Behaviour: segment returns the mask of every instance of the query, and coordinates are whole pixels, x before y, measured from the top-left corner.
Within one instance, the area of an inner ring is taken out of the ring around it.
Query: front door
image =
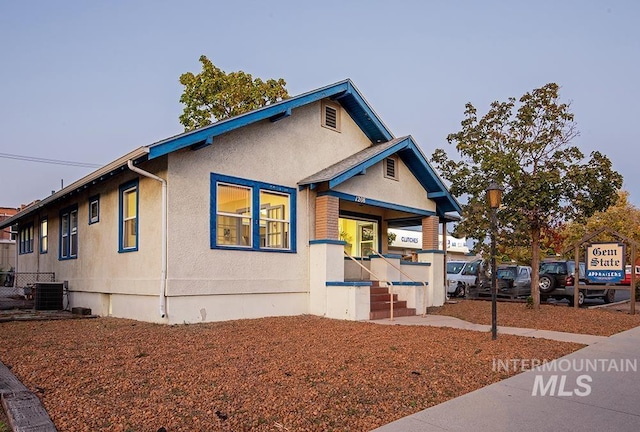
[[[340,240],[346,241],[345,251],[353,256],[364,257],[373,254],[373,249],[379,252],[378,247],[378,222],[373,220],[349,218],[339,218],[339,224]]]

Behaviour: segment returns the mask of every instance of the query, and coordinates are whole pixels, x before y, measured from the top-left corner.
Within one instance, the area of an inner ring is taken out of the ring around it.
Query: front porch
[[[311,275],[310,302],[310,313],[331,318],[354,320],[366,320],[425,314],[427,307],[443,305],[446,297],[441,270],[444,264],[444,254],[439,251],[421,251],[418,255],[418,262],[402,260],[400,256],[386,255],[373,255],[367,258],[356,258],[345,255],[343,240],[315,240],[310,242]],[[440,278],[441,289],[437,289],[437,283],[432,282]]]
[[[308,191],[307,197],[310,210],[310,286],[309,309],[311,314],[351,320],[368,320],[382,317],[382,297],[388,294],[389,318],[392,304],[407,314],[424,314],[428,306],[443,305],[446,298],[446,251],[439,248],[438,242],[440,223],[446,239],[446,223],[452,220],[448,213],[461,211],[458,205],[409,136],[375,144],[299,182],[299,187]],[[421,245],[416,239],[411,250],[398,251],[406,256],[389,254],[389,246],[393,241],[389,234],[389,228],[403,228],[418,227],[421,232]],[[388,289],[389,293],[381,292],[378,288]]]

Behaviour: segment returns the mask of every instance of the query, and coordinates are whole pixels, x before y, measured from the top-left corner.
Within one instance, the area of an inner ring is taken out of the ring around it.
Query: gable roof
[[[186,147],[199,148],[210,145],[215,137],[256,122],[268,119],[274,122],[291,115],[291,110],[329,97],[340,104],[369,139],[374,143],[390,141],[393,137],[391,133],[351,81],[348,79],[331,85],[315,90],[227,119],[216,122],[210,125],[157,142],[150,146],[149,159],[153,159]]]
[[[36,202],[12,217],[0,222],[0,228],[10,226],[48,204],[63,199],[105,179],[125,170],[129,159],[135,162],[154,159],[184,148],[196,149],[212,144],[215,137],[251,124],[268,119],[273,122],[289,116],[293,109],[328,98],[340,104],[374,145],[300,182],[300,186],[309,186],[313,188],[316,183],[328,181],[335,186],[391,154],[398,153],[408,167],[428,192],[428,197],[436,202],[439,215],[443,218],[447,212],[461,212],[460,206],[451,195],[410,136],[396,139],[351,81],[347,79],[342,81],[227,119],[138,148],[44,199]]]
[[[392,155],[397,153],[405,164],[427,192],[427,197],[435,201],[439,216],[443,216],[447,213],[452,212],[461,213],[460,205],[447,189],[411,136],[406,136],[379,144],[374,144],[298,182],[298,186],[307,186],[313,189],[320,183],[328,182],[330,190],[335,187],[379,162]]]

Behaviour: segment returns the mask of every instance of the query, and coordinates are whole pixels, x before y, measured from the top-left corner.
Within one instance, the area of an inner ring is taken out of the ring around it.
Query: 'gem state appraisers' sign
[[[587,246],[586,268],[587,266],[587,279],[592,283],[613,283],[621,281],[624,277],[625,265],[625,245],[620,243],[595,243]]]

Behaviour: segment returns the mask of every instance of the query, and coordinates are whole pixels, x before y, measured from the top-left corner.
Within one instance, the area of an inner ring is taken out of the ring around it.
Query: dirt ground
[[[640,325],[640,314],[630,315],[628,309],[615,307],[594,309],[580,308],[576,309],[564,303],[554,304],[541,304],[539,310],[533,310],[524,303],[497,302],[497,322],[498,326],[518,327],[605,336],[609,336]],[[491,325],[491,302],[484,300],[456,300],[447,303],[442,307],[429,309],[429,313],[452,316],[477,324]]]
[[[168,431],[366,431],[503,379],[514,373],[493,369],[494,360],[503,359],[550,359],[563,356],[582,347],[577,344],[505,335],[492,342],[489,333],[431,327],[387,326],[370,323],[340,321],[308,316],[298,316],[191,325],[165,326],[112,318],[28,322],[17,321],[0,323],[0,358],[24,384],[39,396],[59,431],[156,431],[163,426]]]

